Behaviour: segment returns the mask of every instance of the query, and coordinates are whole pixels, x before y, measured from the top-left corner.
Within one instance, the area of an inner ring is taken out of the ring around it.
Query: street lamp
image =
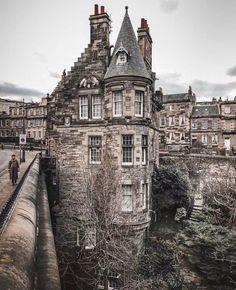
[[[25,125],[25,116],[24,103],[24,99],[23,97],[23,102],[22,107],[23,105],[22,109],[23,113],[23,134],[26,134]],[[22,155],[20,159],[20,162],[25,162],[25,145],[23,145],[22,148]]]

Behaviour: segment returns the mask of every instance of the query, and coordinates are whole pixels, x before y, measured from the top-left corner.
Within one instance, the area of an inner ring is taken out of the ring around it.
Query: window
[[[170,105],[169,108],[170,111],[173,111],[174,109],[174,105]]]
[[[179,125],[181,126],[185,125],[185,115],[180,115],[179,118]]]
[[[207,144],[208,142],[208,137],[205,133],[203,136],[202,134],[202,143]]]
[[[36,136],[36,131],[33,131],[33,137],[35,140]]]
[[[31,136],[31,132],[29,130],[28,132],[28,138],[32,137]]]
[[[213,119],[212,122],[212,128],[214,129],[218,129],[218,119]]]
[[[80,113],[80,119],[87,119],[88,117],[88,97],[86,96],[80,96],[80,106],[79,111],[80,109],[79,115]]]
[[[208,120],[202,120],[202,129],[207,129],[208,127]]]
[[[92,117],[95,118],[101,118],[102,105],[101,100],[101,96],[93,96],[92,99]]]
[[[170,117],[169,118],[169,126],[174,126],[175,124],[175,118],[176,117],[172,116]]]
[[[94,249],[94,248],[96,245],[96,229],[94,228],[88,228],[86,231],[84,243],[86,251],[87,250],[89,250]]]
[[[116,91],[114,92],[113,93],[113,114],[115,117],[122,116],[123,107],[123,103],[122,92],[120,91]]]
[[[133,164],[133,135],[123,135],[122,138],[122,152],[123,154],[122,159],[122,163],[125,164]]]
[[[146,165],[148,160],[148,136],[146,135],[142,135],[142,165]]]
[[[192,124],[192,129],[197,129],[197,121],[196,120],[192,120],[191,126]]]
[[[224,113],[226,114],[230,114],[231,111],[229,106],[225,106],[224,109]]]
[[[180,134],[180,142],[184,142],[185,140],[185,134],[186,133],[182,132]]]
[[[175,139],[175,133],[174,132],[170,132],[169,135],[169,137],[170,141],[174,141]]]
[[[166,118],[165,117],[161,117],[160,122],[160,126],[163,127],[166,125]]]
[[[212,144],[218,144],[218,135],[216,134],[212,136]]]
[[[148,209],[149,198],[148,183],[142,183],[142,209],[144,210]]]
[[[121,208],[123,212],[131,212],[133,208],[132,197],[132,185],[123,185],[122,188],[122,192],[123,194],[122,199],[122,203]]]
[[[41,138],[41,131],[39,131],[38,134],[39,138]]]
[[[142,91],[135,91],[135,116],[143,116],[143,102],[144,92]]]
[[[117,64],[123,64],[127,62],[127,56],[125,52],[119,52],[117,58]]]
[[[101,140],[101,136],[90,136],[89,139],[89,162],[93,164],[100,163],[101,161],[101,146],[102,148]]]

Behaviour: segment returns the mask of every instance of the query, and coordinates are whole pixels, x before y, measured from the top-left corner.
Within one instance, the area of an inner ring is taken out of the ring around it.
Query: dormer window
[[[117,59],[116,63],[117,65],[121,65],[127,62],[128,52],[122,45],[117,51],[116,53]]]

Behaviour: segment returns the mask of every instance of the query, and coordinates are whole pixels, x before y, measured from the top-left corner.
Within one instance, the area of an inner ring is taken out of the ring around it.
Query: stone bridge
[[[32,157],[30,164],[23,165],[21,166],[24,172],[16,188],[9,190],[9,181],[4,172],[1,177],[0,191],[0,195],[5,197],[1,199],[0,210],[0,290],[60,290],[60,280],[51,221],[47,191],[44,174],[40,172],[40,156],[38,154]]]

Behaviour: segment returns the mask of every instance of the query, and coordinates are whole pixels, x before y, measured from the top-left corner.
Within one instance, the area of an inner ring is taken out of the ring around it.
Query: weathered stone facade
[[[236,153],[236,96],[235,99],[230,101],[225,101],[220,103],[221,113],[221,125],[223,133],[223,144],[228,152],[235,151]]]
[[[174,149],[178,151],[181,147],[190,147],[191,142],[190,139],[190,118],[193,107],[196,101],[195,95],[192,91],[191,87],[189,87],[189,91],[187,93],[179,94],[164,95],[162,99],[163,109],[160,113],[160,124],[159,122],[160,129],[164,131],[164,133],[161,139],[161,148],[170,150]]]
[[[85,173],[100,164],[107,149],[112,155],[112,159],[117,167],[117,173],[120,177],[117,203],[118,215],[125,224],[132,227],[134,235],[133,240],[137,247],[137,252],[141,249],[143,240],[150,221],[149,207],[150,203],[151,177],[154,165],[158,163],[158,144],[157,113],[154,108],[152,101],[154,93],[154,86],[155,74],[151,72],[151,39],[148,26],[144,25],[138,30],[142,32],[142,49],[138,44],[127,11],[125,15],[115,47],[111,57],[109,40],[110,26],[110,19],[103,6],[99,14],[98,5],[95,5],[95,13],[90,17],[91,41],[88,47],[68,73],[63,72],[62,79],[49,99],[48,108],[49,121],[48,126],[50,149],[50,153],[58,159],[58,169],[60,206],[63,207],[63,200],[70,198],[76,203],[76,208],[80,225],[89,223],[86,216],[86,200],[87,196],[83,186]],[[145,45],[149,47],[149,59],[145,61],[145,57],[142,53],[146,52]],[[68,219],[65,223],[70,223]],[[59,224],[63,223],[62,219]]]

